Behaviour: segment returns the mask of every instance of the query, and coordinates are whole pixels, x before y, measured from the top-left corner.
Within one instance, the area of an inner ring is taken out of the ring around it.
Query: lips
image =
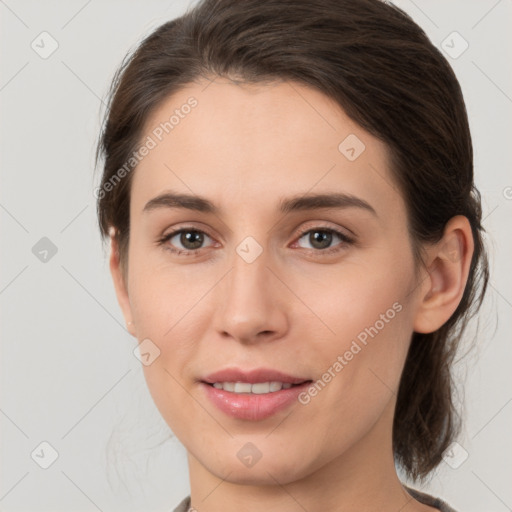
[[[244,371],[236,368],[228,368],[211,374],[201,379],[204,383],[213,384],[217,382],[236,382],[249,383],[253,384],[273,381],[294,384],[301,384],[312,379],[311,378],[290,375],[276,370],[262,368]]]
[[[207,398],[221,411],[225,414],[240,420],[258,421],[263,420],[288,408],[298,401],[298,397],[309,385],[313,381],[304,377],[291,375],[273,369],[257,369],[244,371],[232,368],[223,370],[210,374],[200,381],[200,385]],[[251,384],[262,384],[265,383],[283,383],[282,389],[256,394],[248,392],[234,392],[240,389],[249,389]],[[231,391],[219,387],[219,383],[243,383]]]

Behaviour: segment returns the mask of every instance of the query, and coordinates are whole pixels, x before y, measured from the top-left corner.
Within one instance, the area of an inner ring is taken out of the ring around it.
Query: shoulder
[[[440,499],[427,494],[415,489],[410,488],[404,485],[404,487],[410,495],[421,503],[438,509],[441,512],[457,512],[445,502]]]
[[[188,512],[190,505],[190,496],[185,497],[180,503],[173,511],[174,512]]]

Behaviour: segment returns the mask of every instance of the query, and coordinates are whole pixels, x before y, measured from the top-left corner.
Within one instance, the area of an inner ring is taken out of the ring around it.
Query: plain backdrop
[[[43,1],[0,0],[1,32],[0,94],[1,152],[0,221],[1,401],[0,418],[1,440],[0,511],[171,511],[189,491],[185,448],[169,434],[148,393],[139,361],[132,355],[137,342],[126,333],[110,279],[106,249],[102,247],[96,222],[94,190],[99,176],[93,172],[95,144],[100,126],[100,110],[114,72],[126,53],[158,25],[183,13],[190,4],[185,0],[106,1],[94,0]],[[445,461],[424,489],[445,499],[460,512],[505,512],[512,509],[511,421],[512,417],[511,337],[512,299],[511,246],[512,186],[511,163],[512,62],[511,0],[402,0],[396,3],[424,28],[434,44],[444,50],[463,87],[474,141],[476,182],[482,194],[492,269],[491,286],[477,325],[472,323],[476,348],[456,366],[465,412],[465,428],[449,464]]]

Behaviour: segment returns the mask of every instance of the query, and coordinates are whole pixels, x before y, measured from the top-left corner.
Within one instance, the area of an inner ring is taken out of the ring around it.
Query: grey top
[[[443,501],[417,490],[404,486],[411,496],[421,503],[436,508],[441,512],[457,512]],[[187,496],[178,506],[173,512],[188,512],[190,507],[190,496]]]

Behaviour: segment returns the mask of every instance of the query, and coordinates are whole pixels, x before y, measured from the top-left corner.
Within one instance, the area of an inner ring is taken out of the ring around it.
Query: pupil
[[[310,234],[310,241],[313,247],[318,248],[328,248],[332,240],[332,234],[328,232],[324,231],[317,231]],[[316,245],[319,243],[319,247]]]
[[[190,249],[195,249],[201,246],[203,241],[201,233],[194,231],[190,231],[181,233],[181,238],[180,242],[186,247]]]

